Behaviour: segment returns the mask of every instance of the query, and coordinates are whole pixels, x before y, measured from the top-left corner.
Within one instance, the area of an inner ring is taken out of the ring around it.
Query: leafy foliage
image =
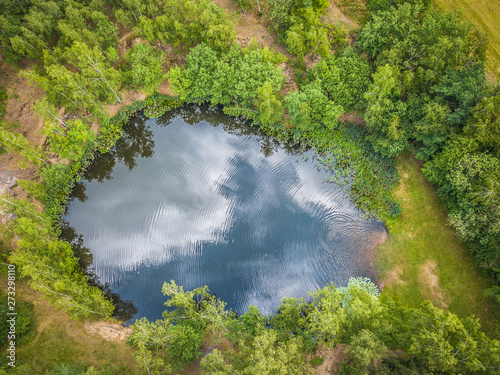
[[[180,106],[182,103],[178,98],[165,95],[157,94],[153,94],[146,99],[145,104],[144,113],[146,117],[153,118],[157,118],[163,115],[164,113]]]
[[[295,91],[289,94],[284,100],[284,104],[291,118],[292,123],[300,130],[306,131],[311,130],[318,126],[323,126],[329,129],[334,129],[337,125],[338,117],[345,111],[342,107],[329,100],[327,96],[323,93],[321,86],[321,82],[319,80],[304,86],[301,91]]]
[[[8,97],[6,90],[4,87],[0,86],[0,120],[6,113],[6,109],[5,107]]]
[[[30,277],[29,281],[35,290],[41,291],[57,305],[64,309],[71,311],[76,316],[83,316],[106,317],[113,311],[113,307],[109,301],[105,300],[101,291],[87,284],[87,278],[78,271],[76,259],[69,244],[55,238],[51,219],[43,213],[39,213],[35,205],[25,200],[9,199],[11,200],[2,199],[2,207],[4,211],[13,213],[17,216],[9,226],[9,232],[11,236],[18,236],[17,249],[10,255],[9,260],[18,266],[22,277]]]
[[[164,312],[164,320],[150,323],[143,319],[137,322],[131,341],[138,349],[137,353],[149,352],[156,363],[178,351],[168,347],[173,341],[173,328],[192,332],[200,323],[214,334],[225,334],[232,342],[236,349],[215,349],[201,360],[202,374],[313,374],[310,361],[306,360],[306,350],[322,343],[347,343],[346,353],[350,355],[342,373],[454,373],[458,370],[463,373],[480,372],[493,375],[500,367],[499,353],[500,343],[496,340],[490,340],[480,331],[477,319],[472,317],[462,320],[452,313],[441,311],[427,302],[416,308],[407,308],[386,299],[378,300],[379,291],[369,279],[358,278],[350,280],[347,287],[338,289],[331,285],[310,294],[311,298],[309,303],[302,299],[284,298],[276,315],[270,317],[271,324],[266,324],[266,320],[254,306],[241,319],[232,314],[219,314],[216,320],[209,311],[215,306],[225,304],[213,298],[206,287],[185,291],[173,282],[164,285],[164,292],[172,297],[166,305],[176,309]],[[408,362],[387,359],[389,349],[399,348],[409,358]],[[197,340],[193,340],[193,349],[187,349],[184,355],[195,352]],[[171,369],[167,363],[162,369]]]
[[[260,113],[254,110],[255,104],[263,110],[262,120],[266,123],[277,120],[281,112],[277,94],[285,80],[281,69],[275,65],[279,60],[268,51],[250,48],[244,49],[237,45],[231,47],[227,53],[220,53],[205,45],[200,45],[192,49],[186,60],[186,65],[182,69],[178,67],[172,68],[169,72],[169,77],[172,89],[180,98],[199,102],[210,101],[212,105],[223,104],[227,110],[233,109],[240,113],[257,120],[261,118]]]
[[[454,127],[463,126],[470,108],[481,99],[484,82],[483,64],[478,63],[484,56],[484,46],[483,39],[472,26],[463,24],[457,14],[445,14],[428,11],[424,12],[421,4],[406,3],[375,14],[362,30],[359,37],[359,48],[370,56],[378,68],[373,77],[374,81],[365,95],[367,101],[366,124],[372,131],[371,139],[377,149],[390,156],[395,156],[408,149],[410,141],[414,139],[422,142],[421,156],[428,158],[441,148]]]
[[[48,133],[51,151],[58,154],[61,158],[73,160],[78,160],[83,157],[88,148],[92,146],[95,139],[95,134],[93,130],[91,130],[87,124],[80,120],[76,120],[68,123],[68,127],[65,133],[55,125],[49,123],[45,131]]]
[[[222,9],[209,0],[201,0],[197,1],[191,0],[167,0],[165,1],[157,1],[154,8],[148,10],[147,4],[138,1],[134,4],[138,9],[143,8],[139,17],[135,15],[137,27],[143,37],[153,43],[159,42],[165,44],[182,45],[189,47],[203,43],[216,50],[221,51],[227,50],[235,38],[234,23]],[[131,16],[126,19],[131,21]],[[119,11],[124,12],[122,7]],[[134,12],[132,8],[129,9]]]
[[[163,73],[163,65],[165,62],[165,53],[157,51],[150,45],[142,43],[136,43],[132,49],[128,50],[125,56],[125,60],[127,64],[124,71],[125,79],[133,88],[143,87],[146,92],[152,92],[156,90],[161,83],[166,77]]]
[[[331,100],[335,103],[342,106],[346,111],[365,107],[363,95],[367,90],[370,80],[372,71],[368,62],[357,54],[354,48],[348,47],[340,51],[338,55],[333,54],[329,55],[314,66],[312,71],[314,76],[320,80],[323,89]]]
[[[408,3],[413,4],[419,3],[423,5],[424,9],[428,9],[431,3],[431,0],[368,0],[367,7],[371,12],[387,11],[391,7],[395,7],[404,3]]]
[[[498,193],[500,178],[500,162],[498,158],[487,152],[481,152],[470,138],[462,137],[448,143],[444,150],[425,166],[424,172],[428,179],[439,186],[438,190],[448,203],[450,210],[450,221],[455,227],[461,239],[467,243],[482,265],[488,268],[498,268],[500,264],[500,225],[499,212],[500,202]]]
[[[318,0],[309,2],[305,1],[289,0],[268,0],[265,4],[264,18],[278,32],[278,38],[286,47],[289,52],[299,56],[303,56],[308,53],[315,55],[327,56],[331,48],[330,42],[332,38],[331,33],[332,26],[323,24],[320,19],[328,5],[328,1]]]
[[[500,216],[498,211],[499,159],[498,114],[500,110],[498,103],[498,88],[491,87],[487,84],[484,72],[484,57],[486,38],[477,31],[474,26],[462,23],[459,13],[438,13],[427,9],[428,2],[370,1],[369,6],[377,10],[360,33],[358,47],[371,58],[377,69],[373,76],[373,82],[364,95],[366,102],[365,120],[370,132],[367,138],[376,150],[385,155],[393,157],[414,148],[417,157],[426,161],[424,172],[428,180],[437,185],[440,194],[450,211],[449,220],[482,266],[497,274],[500,267]],[[496,276],[496,282],[500,282],[500,277]]]
[[[0,131],[0,147],[5,148],[7,151],[16,153],[22,155],[25,159],[25,161],[30,163],[35,166],[40,166],[45,164],[44,155],[43,151],[38,148],[39,147],[34,146],[21,134],[7,130],[7,121],[0,119],[1,124]]]

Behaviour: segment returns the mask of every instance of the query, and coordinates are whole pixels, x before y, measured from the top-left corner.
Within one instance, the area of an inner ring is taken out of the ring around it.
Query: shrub
[[[165,53],[157,50],[148,44],[136,43],[133,48],[128,51],[125,56],[126,66],[124,73],[126,81],[131,87],[137,88],[142,87],[147,92],[152,92],[156,90],[161,83],[166,78],[162,67],[165,62]]]

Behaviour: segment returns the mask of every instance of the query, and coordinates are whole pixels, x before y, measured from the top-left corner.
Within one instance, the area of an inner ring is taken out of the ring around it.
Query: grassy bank
[[[397,158],[397,167],[401,178],[393,197],[401,204],[402,215],[388,223],[391,237],[377,249],[377,267],[380,272],[379,277],[384,287],[383,294],[393,298],[405,305],[413,307],[427,299],[437,306],[451,311],[462,317],[473,314],[480,318],[485,331],[496,336],[500,334],[500,320],[494,313],[483,293],[487,285],[475,260],[459,240],[453,228],[447,224],[447,211],[437,195],[433,186],[426,181],[420,169],[421,163],[408,155]]]
[[[111,374],[131,374],[138,373],[131,348],[122,341],[107,341],[99,334],[94,331],[99,327],[104,326],[103,335],[107,330],[113,334],[120,327],[109,322],[92,323],[84,319],[71,319],[69,314],[59,309],[52,304],[45,300],[28,285],[24,282],[18,281],[16,285],[17,298],[33,303],[36,317],[36,336],[29,343],[16,346],[16,366],[28,366],[25,373],[34,374],[42,374],[53,369],[57,366],[79,363],[89,366],[93,366],[97,369],[108,368]],[[1,285],[7,285],[4,281]]]
[[[486,69],[488,78],[498,81],[500,78],[500,2],[489,0],[435,0],[434,3],[437,8],[443,11],[453,11],[457,9],[461,9],[465,20],[475,23],[478,27],[480,31],[486,35],[489,41],[488,48],[486,54]]]

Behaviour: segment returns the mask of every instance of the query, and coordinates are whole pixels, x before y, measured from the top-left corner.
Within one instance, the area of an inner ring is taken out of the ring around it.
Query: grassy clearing
[[[330,0],[342,13],[347,19],[347,23],[348,29],[352,30],[364,24],[365,20],[369,13],[368,9],[366,7],[366,0]],[[342,21],[342,19],[339,20]]]
[[[500,2],[493,0],[434,0],[435,7],[444,11],[451,11],[457,9],[461,9],[465,19],[474,23],[478,26],[479,30],[487,35],[489,42],[486,58],[486,62],[487,78],[498,81],[500,80]]]
[[[421,163],[409,156],[404,156],[397,159],[398,171],[400,175],[400,183],[393,196],[402,206],[402,215],[388,223],[390,238],[377,248],[376,262],[380,280],[384,287],[383,294],[411,307],[416,306],[426,299],[431,301],[437,306],[453,312],[462,317],[473,314],[480,318],[484,330],[492,335],[500,337],[500,317],[495,315],[487,300],[483,296],[483,292],[488,286],[474,259],[463,244],[459,241],[454,229],[447,225],[447,212],[431,184],[426,181],[421,171]]]
[[[16,281],[16,294],[17,298],[32,302],[35,306],[36,324],[36,335],[32,341],[24,345],[19,345],[16,349],[16,365],[19,366],[23,364],[31,366],[30,373],[35,374],[42,374],[58,365],[77,363],[84,363],[100,369],[104,364],[111,364],[114,374],[133,374],[138,373],[132,353],[131,347],[122,342],[112,342],[104,340],[100,336],[89,334],[85,327],[86,319],[71,319],[69,315],[57,308],[47,301],[42,299],[24,282]],[[2,285],[6,285],[5,281]]]

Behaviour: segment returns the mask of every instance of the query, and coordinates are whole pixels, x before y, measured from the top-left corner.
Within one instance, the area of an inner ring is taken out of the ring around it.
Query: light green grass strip
[[[380,272],[379,277],[384,286],[383,294],[412,307],[416,306],[426,299],[430,300],[437,306],[455,313],[462,318],[473,314],[480,318],[484,331],[499,338],[500,316],[495,316],[493,308],[482,294],[488,285],[473,257],[459,240],[453,228],[447,224],[447,211],[437,195],[433,186],[426,181],[421,171],[421,163],[408,155],[397,159],[397,165],[400,176],[400,182],[393,196],[402,206],[402,215],[387,224],[390,230],[390,238],[377,248],[376,265]]]

